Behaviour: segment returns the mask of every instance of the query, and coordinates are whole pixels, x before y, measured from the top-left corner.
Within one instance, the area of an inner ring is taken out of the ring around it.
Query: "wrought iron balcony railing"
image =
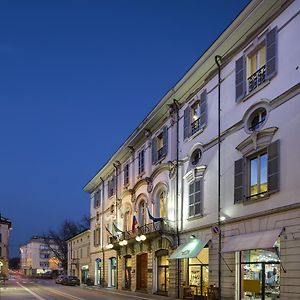
[[[264,82],[265,82],[265,78],[266,66],[264,65],[248,78],[248,91],[250,92],[252,91]]]
[[[199,131],[200,127],[200,118],[198,118],[198,119],[193,122],[192,121],[191,128],[191,133],[192,135],[198,131]]]
[[[175,230],[170,221],[163,220],[159,220],[154,222],[140,226],[139,226],[134,230],[127,231],[123,232],[118,235],[111,236],[109,237],[109,241],[111,244],[115,244],[122,240],[131,240],[135,238],[136,236],[141,235],[145,235],[146,237],[152,235],[157,236],[155,235],[164,234],[175,234]]]

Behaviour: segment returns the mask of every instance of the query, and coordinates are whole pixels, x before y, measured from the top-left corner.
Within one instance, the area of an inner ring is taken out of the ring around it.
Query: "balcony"
[[[114,245],[119,246],[119,242],[122,241],[126,240],[128,243],[135,242],[136,238],[137,237],[143,235],[148,239],[152,239],[163,234],[173,235],[175,234],[175,230],[170,221],[160,220],[159,220],[136,228],[134,231],[126,231],[117,236],[110,236],[109,239],[110,244]]]
[[[248,91],[249,93],[255,89],[259,86],[264,82],[265,82],[265,78],[266,66],[264,65],[248,78]]]
[[[200,127],[200,118],[198,118],[198,119],[191,123],[191,133],[192,135],[198,131],[199,131]]]

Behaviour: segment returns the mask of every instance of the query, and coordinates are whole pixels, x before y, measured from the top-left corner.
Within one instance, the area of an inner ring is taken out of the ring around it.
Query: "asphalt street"
[[[9,280],[0,284],[0,300],[36,300],[34,299],[42,300],[63,300],[67,299],[74,300],[87,300],[91,299],[114,300],[127,300],[131,299],[142,300],[158,300],[165,297],[150,295],[144,295],[128,292],[121,292],[114,290],[101,289],[67,286],[56,284],[54,280],[36,279],[31,279],[18,276],[11,276]]]

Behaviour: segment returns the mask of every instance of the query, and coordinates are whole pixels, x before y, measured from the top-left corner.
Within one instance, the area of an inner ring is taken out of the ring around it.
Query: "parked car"
[[[76,285],[80,285],[80,280],[75,276],[66,276],[61,282],[61,284],[66,285],[70,285],[74,286]]]
[[[55,283],[58,284],[62,284],[63,279],[68,276],[64,275],[60,275],[56,278]]]

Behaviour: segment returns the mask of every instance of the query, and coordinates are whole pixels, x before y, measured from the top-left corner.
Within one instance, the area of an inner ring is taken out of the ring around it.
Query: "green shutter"
[[[266,79],[270,79],[274,77],[276,75],[277,71],[277,27],[275,27],[275,28],[268,32],[266,36]]]

